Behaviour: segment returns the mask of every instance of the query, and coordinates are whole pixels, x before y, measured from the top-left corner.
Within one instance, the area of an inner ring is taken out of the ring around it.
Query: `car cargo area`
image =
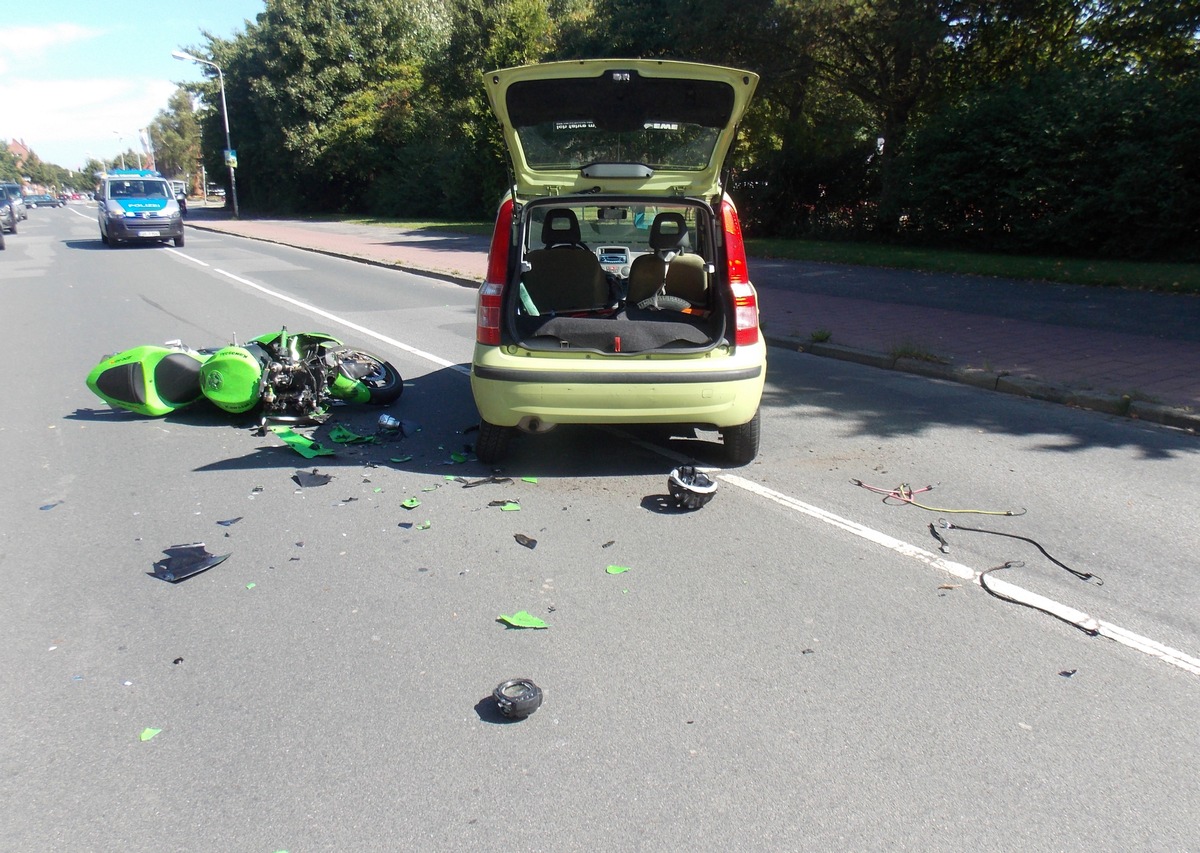
[[[668,351],[674,354],[708,351],[725,340],[726,310],[718,275],[716,231],[712,209],[698,201],[657,204],[563,197],[524,207],[520,220],[520,250],[506,304],[509,335],[514,342],[529,350],[577,351],[629,355]]]

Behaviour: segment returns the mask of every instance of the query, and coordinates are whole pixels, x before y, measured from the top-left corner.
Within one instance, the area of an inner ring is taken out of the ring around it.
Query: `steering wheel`
[[[637,308],[649,309],[683,311],[691,307],[691,303],[680,297],[662,294],[656,297],[652,296],[645,299],[637,304]]]

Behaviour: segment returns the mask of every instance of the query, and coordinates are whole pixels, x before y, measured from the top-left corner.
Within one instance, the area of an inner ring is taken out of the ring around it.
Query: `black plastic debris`
[[[1075,668],[1070,670],[1065,670],[1058,672],[1059,676],[1066,678],[1071,678],[1078,672]]]
[[[231,554],[214,555],[207,551],[205,543],[196,543],[188,545],[177,545],[164,549],[165,558],[154,564],[154,576],[171,583],[176,583],[205,571],[225,561]]]
[[[460,479],[463,484],[463,488],[470,488],[488,484],[512,484],[514,480],[510,477],[496,476],[494,475],[471,481]]]
[[[537,547],[537,540],[520,533],[517,533],[513,535],[516,542],[521,545],[532,550]]]
[[[508,718],[518,719],[527,717],[540,707],[542,700],[542,691],[530,680],[525,678],[509,679],[498,685],[493,692],[493,696],[502,715]]]
[[[219,525],[226,527],[230,527],[238,522],[244,518],[239,516],[231,519],[224,520],[220,520],[216,522]]]
[[[939,532],[934,524],[931,523],[927,526],[933,538],[939,543],[939,551],[944,554],[949,554],[949,543]]]
[[[40,506],[39,509],[41,511],[48,511],[53,509],[58,506],[63,504],[65,502],[61,500],[57,500],[50,503]]]
[[[178,665],[184,662],[184,660],[182,657],[178,657],[172,661],[174,665]]]
[[[326,485],[332,480],[332,475],[319,472],[315,467],[311,472],[307,471],[296,471],[291,478],[302,488],[315,487]]]

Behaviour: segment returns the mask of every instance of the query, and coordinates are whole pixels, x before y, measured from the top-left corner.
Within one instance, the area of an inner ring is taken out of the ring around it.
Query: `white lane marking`
[[[272,297],[351,329],[362,334],[443,367],[447,367],[464,375],[470,375],[470,369],[404,343],[317,307],[273,290],[219,268],[213,268],[215,272]]]
[[[206,268],[211,266],[207,263],[202,261],[186,253],[180,251],[174,248],[168,247],[168,251],[177,256],[186,259]]]
[[[731,485],[760,496],[961,579],[978,584],[981,573],[963,564],[948,560],[927,550],[732,474],[719,474],[719,478]],[[1192,674],[1200,675],[1200,659],[1057,602],[1000,579],[991,578],[988,585],[1005,595],[1049,611],[1068,621],[1106,637],[1127,647],[1157,658]],[[240,283],[416,356],[469,376],[470,369],[408,345],[356,323],[223,270],[213,270]],[[668,458],[679,458],[672,451],[647,445]]]
[[[736,475],[722,474],[718,477],[725,482],[850,533],[854,535],[962,579],[978,584],[981,573],[965,565],[945,559],[934,553],[781,493]],[[1200,659],[1087,614],[1002,580],[989,576],[988,585],[1004,595],[1046,610],[1067,621],[1193,674],[1200,675]]]
[[[73,207],[68,206],[67,208],[69,211],[86,219],[92,220],[95,218],[86,214],[81,213]]]

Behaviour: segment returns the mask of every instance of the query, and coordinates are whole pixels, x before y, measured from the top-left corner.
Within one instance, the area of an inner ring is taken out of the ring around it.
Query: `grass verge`
[[[1005,278],[1048,281],[1097,286],[1113,286],[1133,289],[1200,294],[1200,264],[1138,262],[1002,255],[853,243],[767,239],[747,239],[747,252],[752,256],[920,270],[932,272],[985,275]]]

